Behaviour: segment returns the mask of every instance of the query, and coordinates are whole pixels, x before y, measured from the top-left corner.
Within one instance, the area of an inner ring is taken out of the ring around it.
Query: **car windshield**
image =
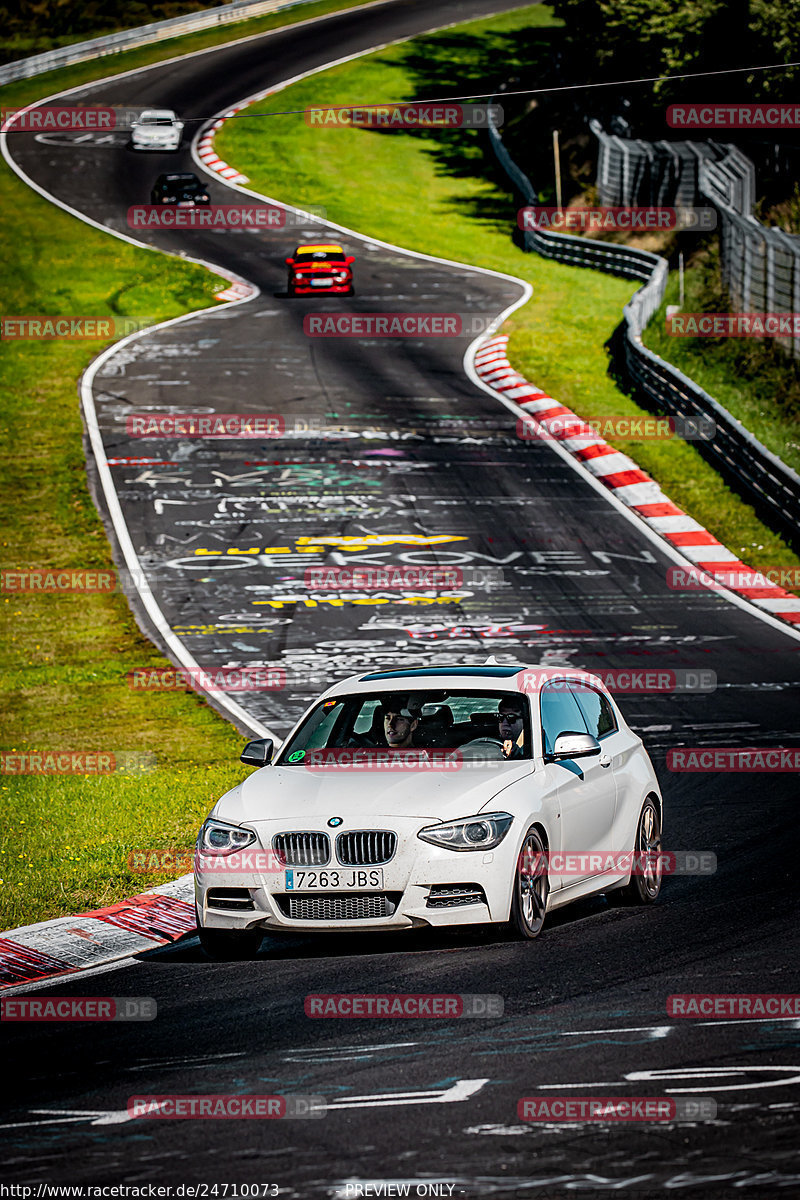
[[[325,748],[408,749],[458,750],[466,757],[478,756],[501,762],[503,742],[512,741],[514,748],[513,758],[531,758],[531,740],[528,702],[518,693],[439,689],[344,696],[324,700],[312,710],[295,734],[282,748],[277,764],[287,766],[302,765],[308,752]],[[511,723],[501,723],[500,709],[512,716]]]
[[[140,118],[140,124],[149,125],[160,125],[171,126],[173,123],[173,119],[166,116],[149,116],[145,115]]]
[[[345,261],[345,256],[342,252],[310,251],[298,250],[295,257],[304,260],[320,261],[341,262]]]

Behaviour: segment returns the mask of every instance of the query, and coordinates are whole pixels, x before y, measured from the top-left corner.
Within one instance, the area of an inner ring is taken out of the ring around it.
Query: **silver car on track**
[[[142,150],[177,151],[180,146],[183,128],[183,123],[179,121],[174,111],[165,109],[145,109],[139,115],[131,127],[130,147],[134,150]]]

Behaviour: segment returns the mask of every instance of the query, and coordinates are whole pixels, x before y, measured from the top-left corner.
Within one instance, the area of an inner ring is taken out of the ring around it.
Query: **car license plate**
[[[383,870],[379,868],[363,867],[361,868],[342,868],[318,870],[312,870],[292,868],[285,871],[285,891],[347,891],[365,889],[383,889]]]
[[[326,279],[312,278],[311,283],[311,287],[326,287],[332,285],[332,279]]]

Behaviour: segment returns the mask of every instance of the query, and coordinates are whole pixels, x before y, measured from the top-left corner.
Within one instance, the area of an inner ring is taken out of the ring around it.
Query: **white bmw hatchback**
[[[199,833],[195,863],[197,922],[202,945],[213,958],[239,958],[254,955],[265,932],[370,930],[509,922],[524,939],[537,937],[549,912],[579,898],[604,891],[637,903],[653,903],[661,888],[662,799],[655,773],[640,738],[628,727],[611,695],[597,678],[579,670],[489,665],[386,671],[355,676],[334,685],[304,714],[274,758],[269,738],[248,743],[241,761],[261,769],[220,798]]]
[[[174,111],[165,109],[142,110],[131,129],[130,147],[134,150],[152,150],[175,151],[179,149],[183,130],[183,123],[179,121]]]

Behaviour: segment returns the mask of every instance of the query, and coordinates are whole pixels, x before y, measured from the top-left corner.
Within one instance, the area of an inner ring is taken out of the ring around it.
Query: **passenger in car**
[[[500,739],[503,744],[503,755],[506,759],[523,758],[524,730],[524,725],[522,701],[512,696],[501,700],[498,706],[498,718]]]

